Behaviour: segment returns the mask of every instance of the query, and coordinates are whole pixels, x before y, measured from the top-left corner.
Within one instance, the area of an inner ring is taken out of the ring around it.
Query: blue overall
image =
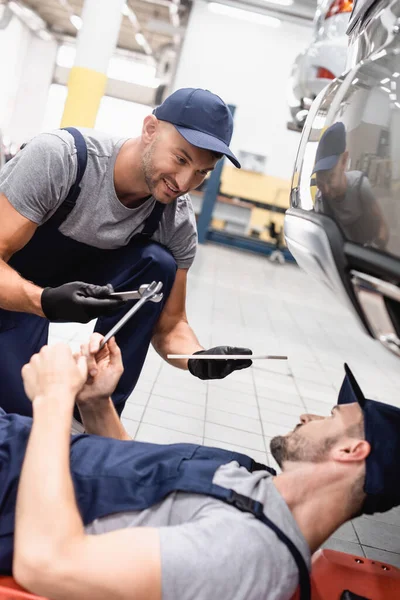
[[[244,512],[249,512],[274,531],[280,541],[286,545],[298,567],[302,600],[310,600],[310,581],[307,567],[301,553],[289,538],[264,514],[263,505],[259,502],[212,483],[214,475],[219,466],[235,460],[249,471],[266,470],[275,475],[275,471],[242,454],[225,450],[190,444],[161,445],[134,441],[130,442],[95,436],[79,435],[71,437],[70,462],[77,504],[84,524],[88,524],[97,519],[115,513],[146,509],[157,503],[174,491],[202,494],[219,499]],[[6,415],[0,408],[0,574],[11,574],[12,564],[16,499],[19,478],[32,423],[32,419],[18,415]]]
[[[53,216],[37,230],[26,246],[12,256],[8,264],[25,278],[42,287],[55,287],[71,281],[82,281],[101,285],[111,283],[117,291],[138,289],[142,283],[150,283],[154,280],[162,281],[164,298],[160,303],[147,302],[116,335],[117,342],[121,349],[125,369],[112,398],[118,414],[122,412],[125,402],[137,383],[150,343],[153,329],[169,295],[175,280],[177,265],[169,251],[159,244],[149,241],[159,225],[165,206],[158,202],[145,222],[143,231],[132,238],[128,245],[114,250],[99,249],[76,241],[60,233],[59,227],[73,209],[80,192],[80,182],[85,171],[87,160],[87,150],[85,140],[78,130],[68,128],[74,137],[78,160],[78,172],[76,180],[66,199]],[[6,412],[32,416],[31,404],[24,391],[21,376],[21,368],[48,340],[49,321],[39,316],[0,309],[0,378],[2,389],[1,406]],[[104,335],[133,306],[132,302],[128,302],[112,316],[99,317],[94,330]],[[79,411],[75,409],[74,416],[80,421]]]

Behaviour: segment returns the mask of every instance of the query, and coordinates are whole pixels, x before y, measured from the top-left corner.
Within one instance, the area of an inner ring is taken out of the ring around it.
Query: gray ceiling
[[[191,0],[128,0],[127,3],[136,16],[140,29],[155,55],[164,46],[173,42],[174,36],[179,30],[174,27],[169,7],[174,4],[178,5],[179,25],[181,30],[185,28],[190,10]],[[35,11],[46,23],[50,31],[60,35],[76,36],[77,31],[70,21],[71,14],[81,15],[82,7],[84,0],[18,0],[20,4],[24,4]],[[290,7],[281,7],[270,3],[266,0],[241,0],[241,5],[245,4],[254,9],[260,11],[279,13],[282,17],[290,15],[308,21],[312,20],[316,7],[316,0],[294,0],[294,4]],[[118,43],[118,47],[137,52],[143,52],[143,48],[135,41],[135,34],[137,30],[127,16],[123,17]]]

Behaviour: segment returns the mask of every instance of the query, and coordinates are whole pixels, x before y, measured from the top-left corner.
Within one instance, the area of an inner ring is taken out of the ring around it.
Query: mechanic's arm
[[[37,225],[17,212],[5,195],[0,193],[0,307],[8,310],[31,313],[41,316],[44,316],[41,304],[41,296],[43,289],[26,280],[7,264],[13,254],[25,246],[35,233]]]
[[[78,394],[76,399],[82,420],[82,423],[86,433],[123,440],[131,440],[120,419],[112,401],[111,397],[124,370],[121,352],[113,336],[100,351],[99,347],[105,337],[96,332],[91,335],[88,345],[82,344],[80,354],[86,357],[88,366],[88,378],[85,384]]]
[[[164,360],[177,367],[183,369],[188,369],[188,359],[171,360],[167,359],[167,354],[192,354],[203,349],[188,322],[186,311],[186,297],[187,277],[188,269],[178,269],[176,275],[175,281],[169,297],[157,323],[153,334],[152,343],[157,352],[161,355]]]
[[[227,346],[219,346],[206,350],[201,346],[195,334],[189,325],[186,314],[186,301],[187,269],[178,269],[171,293],[157,323],[153,334],[152,343],[157,352],[169,363],[181,369],[188,369],[191,374],[203,380],[223,378],[235,371],[251,366],[251,360],[229,360],[229,354],[246,354],[251,355],[251,350],[246,348]],[[227,355],[227,360],[187,359],[179,359],[173,360],[167,359],[167,354],[202,354]]]
[[[14,254],[28,243],[37,229],[37,225],[19,213],[11,204],[5,195],[0,193],[0,307],[11,311],[31,313],[47,318],[52,321],[71,321],[84,323],[118,308],[120,301],[115,299],[107,298],[108,294],[113,291],[112,286],[99,286],[77,282],[73,282],[54,288],[42,288],[23,278],[11,267],[7,263]]]
[[[24,387],[33,404],[33,424],[20,479],[17,500],[13,573],[19,583],[36,594],[58,600],[106,600],[113,598],[136,600],[161,600],[161,572],[159,535],[156,529],[144,528],[125,529],[98,536],[86,535],[75,497],[69,462],[70,442],[70,425],[76,396],[86,380],[87,374],[86,359],[82,356],[76,364],[68,345],[60,344],[50,348],[45,346],[23,369]]]

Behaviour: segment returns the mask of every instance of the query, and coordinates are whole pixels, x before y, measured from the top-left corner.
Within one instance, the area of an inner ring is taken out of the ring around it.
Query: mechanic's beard
[[[161,201],[157,196],[155,191],[158,184],[163,178],[155,176],[155,170],[153,162],[154,146],[155,145],[151,145],[144,153],[142,159],[142,168],[145,181],[148,188],[152,196],[158,201]]]
[[[270,450],[272,455],[281,469],[283,468],[283,463],[287,461],[296,462],[309,462],[314,463],[323,462],[326,458],[329,451],[332,447],[338,441],[338,437],[331,437],[319,442],[314,442],[295,432],[287,436],[277,436],[273,438],[270,443]]]

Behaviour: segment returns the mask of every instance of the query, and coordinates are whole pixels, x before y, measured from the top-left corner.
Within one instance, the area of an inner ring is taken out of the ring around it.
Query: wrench
[[[151,284],[147,285],[141,287],[139,291],[140,297],[139,301],[118,321],[106,335],[100,346],[99,351],[103,348],[110,338],[114,336],[123,326],[140,308],[144,304],[148,301],[159,302],[163,299],[163,293],[159,293],[163,286],[162,282],[153,281]]]

